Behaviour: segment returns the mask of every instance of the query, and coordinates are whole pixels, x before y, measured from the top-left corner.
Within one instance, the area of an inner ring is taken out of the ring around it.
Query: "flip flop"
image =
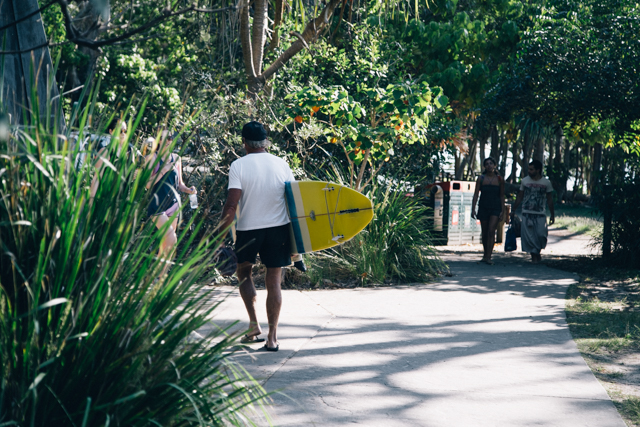
[[[275,347],[269,347],[265,344],[262,348],[263,350],[268,351],[275,352],[279,350],[279,344]]]
[[[257,343],[263,342],[267,340],[264,338],[260,338],[259,339],[257,335],[253,335],[251,336],[245,335],[245,336],[241,338],[240,342],[244,344]]]

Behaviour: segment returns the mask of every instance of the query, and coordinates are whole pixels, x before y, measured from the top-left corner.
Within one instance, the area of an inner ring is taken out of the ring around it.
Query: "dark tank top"
[[[152,190],[153,194],[148,209],[148,215],[150,216],[159,214],[167,210],[177,202],[173,189],[177,189],[177,173],[174,166],[171,170],[166,173],[159,181],[155,183]],[[160,160],[157,170],[161,170],[164,162]]]
[[[481,192],[479,204],[479,208],[484,210],[501,211],[502,209],[502,202],[500,199],[500,186],[491,184],[487,185],[484,185],[484,181],[485,177],[483,177],[481,188]]]

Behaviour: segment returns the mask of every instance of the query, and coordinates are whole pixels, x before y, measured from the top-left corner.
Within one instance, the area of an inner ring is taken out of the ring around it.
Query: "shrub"
[[[397,191],[386,185],[375,185],[367,195],[374,201],[374,218],[364,231],[345,244],[316,255],[307,256],[311,269],[310,276],[314,279],[329,278],[345,280],[351,277],[357,277],[364,283],[382,283],[386,281],[399,280],[406,282],[416,282],[425,281],[433,278],[446,268],[445,264],[439,259],[432,245],[427,220],[428,209],[402,191]]]
[[[155,258],[163,232],[144,219],[149,195],[143,190],[151,172],[139,170],[125,149],[112,142],[109,147],[108,162],[93,204],[87,199],[92,167],[73,168],[78,150],[62,139],[43,130],[38,122],[26,131],[15,130],[14,137],[0,142],[0,363],[3,378],[0,387],[0,425],[124,425],[250,425],[251,408],[261,404],[265,391],[232,359],[235,336],[218,329],[203,337],[196,333],[212,310],[212,288],[200,288],[217,242],[213,235],[195,242],[201,224],[190,223],[179,236],[181,246],[167,275],[160,276],[166,261]],[[143,113],[129,127],[130,139]],[[84,129],[85,115],[79,129]]]
[[[612,216],[611,236],[612,244],[612,252],[611,261],[619,265],[640,268],[640,211],[638,207],[640,203],[640,179],[628,180],[625,184],[616,186],[607,186],[603,195],[597,198],[602,212],[606,209],[610,209]]]

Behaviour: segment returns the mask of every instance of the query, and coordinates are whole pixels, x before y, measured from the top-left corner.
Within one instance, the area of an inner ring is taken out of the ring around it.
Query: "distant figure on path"
[[[266,266],[267,312],[269,331],[264,349],[268,351],[278,351],[277,329],[282,302],[281,286],[282,268],[291,265],[291,255],[288,217],[285,199],[285,181],[295,181],[293,173],[287,163],[282,159],[267,152],[266,148],[270,145],[265,128],[258,122],[253,121],[246,124],[242,130],[242,138],[246,155],[232,163],[229,173],[229,190],[222,214],[221,230],[228,229],[234,220],[239,204],[239,217],[236,226],[236,239],[235,246],[238,259],[237,275],[240,285],[239,289],[249,316],[250,324],[249,331],[242,340],[243,343],[254,343],[266,341],[258,336],[262,333],[256,314],[256,291],[252,277],[252,268],[258,253],[262,263]]]
[[[477,179],[472,204],[472,208],[471,217],[480,220],[482,233],[482,241],[484,249],[484,254],[481,261],[490,265],[494,264],[491,258],[495,242],[496,229],[499,221],[503,220],[505,208],[504,203],[504,180],[496,171],[496,162],[492,157],[488,157],[483,162],[484,170],[482,175]],[[476,216],[476,204],[480,193],[480,202],[478,211]]]
[[[180,156],[171,152],[173,136],[168,131],[163,131],[156,148],[146,159],[147,168],[153,168],[151,176],[145,187],[154,193],[146,212],[159,230],[168,222],[171,221],[160,246],[158,256],[167,262],[163,272],[168,271],[169,261],[173,254],[177,240],[177,233],[180,215],[173,216],[180,207],[178,191],[190,194],[198,194],[195,186],[187,187],[184,182],[182,175],[182,164]]]
[[[531,254],[532,262],[538,264],[541,260],[541,250],[546,248],[548,233],[545,202],[548,206],[550,211],[549,226],[555,222],[554,207],[552,197],[553,187],[549,180],[542,176],[542,163],[537,160],[533,160],[528,167],[528,176],[523,179],[512,210],[513,214],[522,202],[522,207],[523,219],[521,229],[521,237],[522,251],[527,252]]]

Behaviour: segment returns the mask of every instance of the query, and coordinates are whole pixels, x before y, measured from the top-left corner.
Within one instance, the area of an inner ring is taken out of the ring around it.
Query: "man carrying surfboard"
[[[239,211],[236,227],[236,239],[235,246],[238,259],[237,277],[240,283],[240,293],[248,313],[251,327],[241,342],[246,343],[264,342],[265,338],[258,338],[262,331],[257,320],[256,309],[256,292],[251,273],[258,253],[262,262],[267,268],[266,278],[267,298],[266,304],[269,329],[264,349],[268,351],[279,351],[277,329],[282,302],[281,286],[282,268],[291,265],[291,254],[289,230],[289,220],[285,199],[285,181],[296,181],[291,170],[284,160],[268,153],[265,149],[270,145],[265,128],[258,122],[252,121],[243,126],[242,137],[246,155],[232,163],[229,173],[228,195],[222,213],[221,230],[228,229]]]

